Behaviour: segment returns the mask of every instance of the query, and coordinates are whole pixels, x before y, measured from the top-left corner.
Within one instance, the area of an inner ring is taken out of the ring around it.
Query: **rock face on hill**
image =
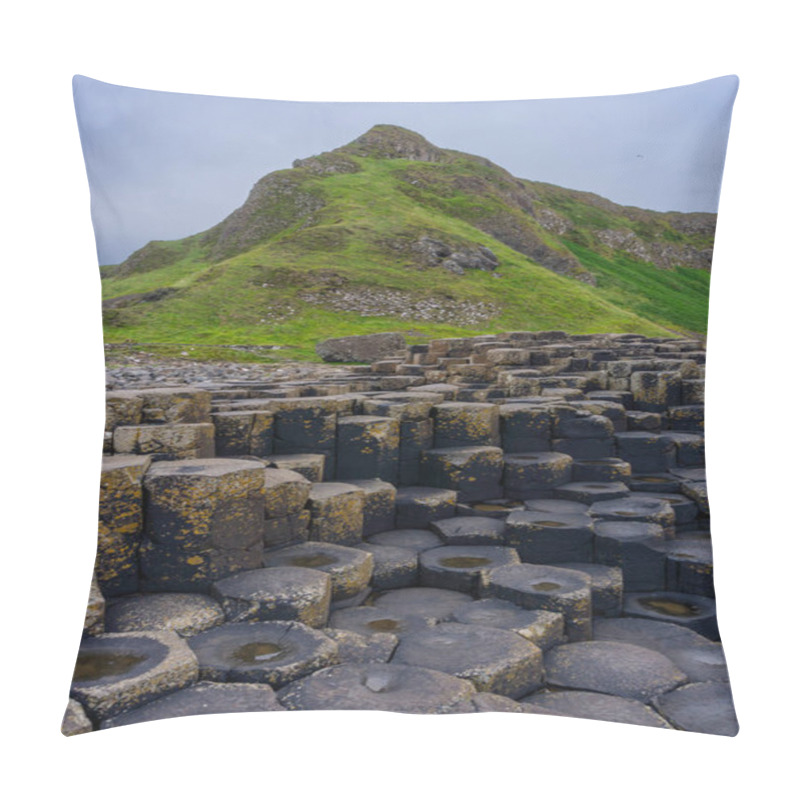
[[[324,321],[328,337],[364,332],[363,318],[386,318],[385,331],[412,323],[431,335],[450,335],[436,323],[468,331],[493,325],[534,328],[559,326],[572,331],[623,330],[651,335],[704,331],[708,281],[696,273],[710,270],[715,214],[659,212],[621,206],[599,196],[518,178],[486,158],[436,146],[418,133],[394,125],[376,125],[355,140],[331,151],[295,160],[292,168],[269,173],[256,182],[243,204],[211,229],[176,242],[150,242],[121,264],[103,269],[106,329],[119,341],[186,341],[202,326],[208,339],[222,343],[296,344],[296,331],[313,331],[322,307],[337,315]],[[274,329],[289,320],[292,328],[272,339]],[[337,275],[337,287],[322,285],[331,274]],[[437,319],[430,308],[447,311]]]

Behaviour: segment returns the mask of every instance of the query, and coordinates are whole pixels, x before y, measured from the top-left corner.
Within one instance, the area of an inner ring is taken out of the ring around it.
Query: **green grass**
[[[632,332],[663,336],[676,332],[705,331],[709,273],[690,269],[660,270],[617,253],[611,259],[591,247],[593,227],[634,227],[633,221],[582,202],[572,193],[552,187],[543,192],[549,205],[584,227],[570,235],[584,244],[556,237],[526,217],[539,239],[557,252],[572,251],[582,266],[597,276],[597,288],[551,272],[476,227],[484,217],[502,213],[517,221],[523,213],[503,203],[503,192],[516,191],[505,173],[466,158],[445,164],[353,157],[362,170],[322,177],[303,171],[294,181],[302,190],[324,196],[326,205],[314,214],[311,226],[305,219],[216,264],[207,260],[211,245],[202,245],[202,234],[172,245],[176,260],[159,268],[103,280],[104,299],[171,286],[179,291],[163,300],[121,308],[107,315],[106,342],[149,342],[178,347],[189,343],[215,354],[220,345],[279,345],[287,348],[262,357],[268,360],[316,359],[313,346],[322,338],[393,330],[405,333],[410,340],[498,332],[515,329],[562,329],[573,333]],[[431,297],[462,302],[488,302],[501,309],[501,314],[484,325],[466,326],[396,317],[364,316],[302,301],[300,293],[320,294],[339,283],[350,289],[391,289],[415,297]],[[440,267],[422,267],[407,246],[425,234],[459,245],[489,247],[499,259],[498,276],[473,269],[460,277]],[[686,238],[658,217],[637,225],[666,227],[682,241]]]

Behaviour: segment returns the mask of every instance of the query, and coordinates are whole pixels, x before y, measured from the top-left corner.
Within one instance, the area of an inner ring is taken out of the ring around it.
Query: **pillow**
[[[739,80],[732,76],[644,94],[559,100],[459,103],[297,103],[173,94],[115,86],[75,76],[75,103],[90,186],[102,286],[108,388],[95,573],[63,731],[67,735],[175,716],[255,710],[376,709],[428,714],[498,711],[569,716],[725,735],[738,731],[716,617],[705,471],[703,395],[708,294],[718,199],[731,110]]]

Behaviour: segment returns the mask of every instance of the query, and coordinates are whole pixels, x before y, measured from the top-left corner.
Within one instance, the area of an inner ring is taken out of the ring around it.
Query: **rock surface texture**
[[[437,340],[406,347],[401,335],[383,334],[322,342],[322,358],[370,363],[304,373],[229,375],[192,364],[192,386],[115,374],[109,391],[96,566],[84,636],[62,731],[66,735],[172,716],[247,710],[376,709],[416,713],[469,713],[487,710],[552,714],[725,735],[738,731],[716,619],[704,461],[702,390],[705,354],[701,341],[622,334],[568,335],[558,331],[519,332]],[[447,253],[427,240],[427,250],[463,269],[492,269],[492,253]]]

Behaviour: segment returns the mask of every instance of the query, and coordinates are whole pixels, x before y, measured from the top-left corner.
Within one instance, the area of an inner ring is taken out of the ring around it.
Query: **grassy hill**
[[[119,265],[102,268],[105,340],[205,345],[240,344],[281,345],[280,358],[314,358],[313,345],[323,337],[392,330],[403,331],[410,340],[521,329],[561,329],[578,333],[613,331],[663,335],[705,332],[715,214],[661,213],[617,205],[598,196],[518,179],[486,159],[435,147],[419,135],[395,126],[376,126],[355,141],[329,153],[296,161],[292,169],[271,173],[257,182],[243,206],[211,229],[179,241],[149,243]]]

